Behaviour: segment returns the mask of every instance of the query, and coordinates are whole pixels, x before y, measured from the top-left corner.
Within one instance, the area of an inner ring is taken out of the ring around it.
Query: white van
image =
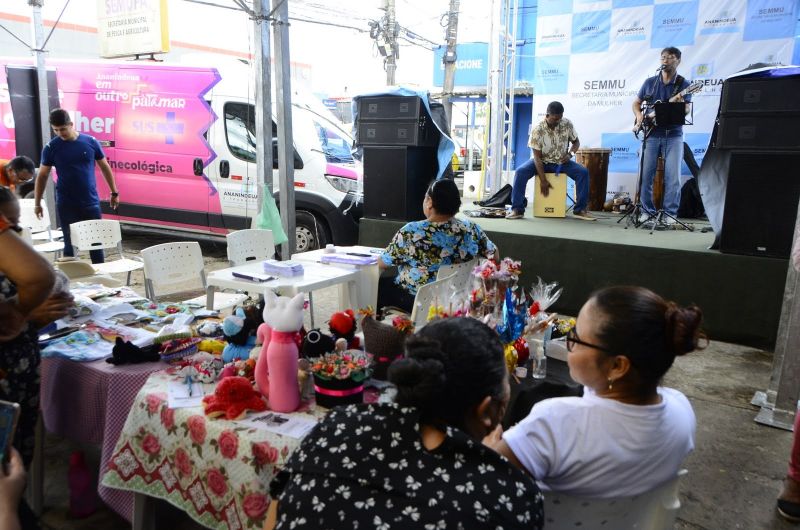
[[[117,181],[121,204],[117,211],[111,210],[107,202],[100,203],[105,217],[142,227],[220,236],[231,230],[251,227],[258,211],[257,185],[262,179],[255,172],[255,114],[250,67],[236,60],[221,68],[145,62],[52,61],[47,66],[56,70],[60,105],[70,113],[78,131],[95,136],[103,145]],[[363,202],[361,166],[351,155],[352,139],[323,105],[314,98],[294,90],[292,119],[295,160],[294,177],[298,252],[321,247],[330,242],[343,245],[356,243]],[[30,134],[33,123],[15,124],[6,74],[6,66],[31,65],[30,58],[0,58],[0,158],[36,153],[17,153],[15,142],[16,134]],[[107,186],[98,171],[97,185],[102,200],[108,197]],[[278,170],[274,169],[273,181],[277,200]]]

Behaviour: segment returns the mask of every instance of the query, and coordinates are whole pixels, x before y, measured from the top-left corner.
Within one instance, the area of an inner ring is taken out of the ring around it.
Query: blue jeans
[[[99,204],[78,206],[57,203],[56,207],[62,230],[64,237],[64,256],[70,257],[74,256],[74,250],[71,241],[71,237],[69,225],[80,221],[101,219],[101,212]],[[104,254],[102,249],[89,251],[92,263],[104,263]]]
[[[589,174],[587,168],[571,160],[563,164],[544,164],[545,173],[563,173],[576,182],[576,203],[574,209],[575,213],[585,212],[588,203],[589,193]],[[526,206],[525,191],[528,181],[536,175],[535,160],[532,158],[516,169],[512,192],[512,210],[519,212],[523,212]]]
[[[655,131],[645,142],[640,196],[643,208],[649,213],[654,213],[656,209],[653,200],[653,183],[657,165],[657,159],[660,153],[664,159],[664,184],[663,207],[666,213],[677,217],[681,194],[680,181],[681,162],[683,155],[683,131],[671,131],[667,132]]]

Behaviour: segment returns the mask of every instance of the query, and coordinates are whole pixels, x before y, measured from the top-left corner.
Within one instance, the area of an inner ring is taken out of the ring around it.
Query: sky
[[[288,0],[291,18],[290,35],[290,53],[292,61],[310,66],[312,91],[333,96],[345,96],[384,87],[386,79],[382,59],[369,35],[368,21],[381,19],[383,0]],[[200,0],[216,7],[187,0],[168,0],[170,39],[243,53],[253,53],[253,24],[246,15],[237,9],[233,0]],[[444,44],[443,18],[449,7],[449,0],[396,0],[397,21],[402,26],[432,42]],[[396,75],[396,83],[427,88],[432,84],[433,58],[430,44],[418,38],[414,44],[402,40]],[[458,41],[463,42],[488,40],[491,3],[487,0],[461,0]],[[71,24],[96,28],[96,0],[45,0],[43,10],[44,19],[55,20],[64,8],[60,26],[67,27]],[[30,16],[31,10],[26,0],[3,0],[0,12],[15,15]],[[60,50],[51,48],[51,56],[58,57]],[[323,23],[310,23],[302,20],[312,20]]]

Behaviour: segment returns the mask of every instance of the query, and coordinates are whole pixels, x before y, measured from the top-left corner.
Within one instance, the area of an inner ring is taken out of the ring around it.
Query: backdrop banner
[[[662,0],[540,0],[537,24],[535,68],[534,124],[543,119],[547,104],[555,99],[563,103],[566,116],[575,124],[583,147],[611,148],[607,191],[609,196],[618,191],[634,192],[640,144],[631,131],[634,118],[631,105],[644,81],[655,74],[660,64],[660,51],[673,45],[682,51],[682,59],[677,72],[690,81],[701,81],[704,88],[693,96],[693,125],[684,126],[685,139],[700,165],[706,150],[718,108],[721,88],[726,77],[755,63],[792,63],[798,7],[797,0],[696,0],[679,2]],[[691,177],[688,167],[683,163],[682,182]]]

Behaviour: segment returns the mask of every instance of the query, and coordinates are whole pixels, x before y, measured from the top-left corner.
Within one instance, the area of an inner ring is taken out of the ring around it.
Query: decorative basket
[[[314,375],[314,382],[315,400],[317,405],[328,408],[332,408],[337,406],[362,403],[363,399],[364,381],[356,381],[352,379],[324,379]]]
[[[403,356],[405,339],[407,335],[390,324],[375,320],[373,316],[365,316],[361,322],[361,327],[364,334],[365,351],[373,355],[373,379],[385,380],[389,365],[395,360]]]

